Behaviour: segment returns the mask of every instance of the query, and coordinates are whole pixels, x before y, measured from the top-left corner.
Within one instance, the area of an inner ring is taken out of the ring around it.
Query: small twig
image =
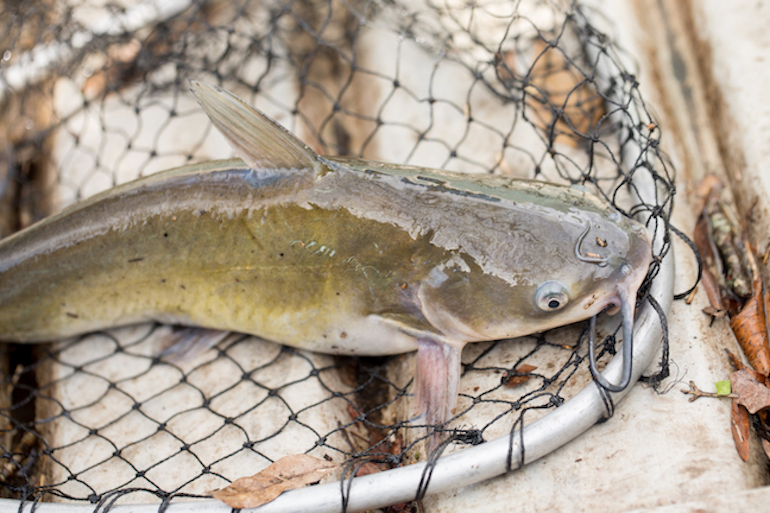
[[[696,283],[695,287],[693,289],[687,297],[685,301],[686,304],[689,305],[691,304],[698,290],[699,284],[700,283]]]
[[[733,393],[725,394],[721,394],[714,392],[706,392],[701,390],[695,385],[693,381],[689,381],[689,390],[682,389],[681,392],[685,394],[690,394],[693,396],[689,398],[689,402],[692,402],[701,397],[723,398],[727,398],[736,399],[740,397],[738,394]]]

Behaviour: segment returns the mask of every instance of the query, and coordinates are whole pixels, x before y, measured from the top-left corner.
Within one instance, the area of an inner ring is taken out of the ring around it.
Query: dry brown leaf
[[[721,318],[727,316],[727,311],[715,308],[711,304],[701,310],[706,314],[716,318]]]
[[[710,270],[710,269],[704,267],[701,282],[706,292],[712,307],[719,311],[725,311],[724,301],[721,292],[719,283]]]
[[[576,146],[580,143],[582,137],[588,137],[606,114],[604,101],[586,77],[580,73],[575,65],[569,62],[560,49],[550,46],[542,40],[536,40],[533,46],[532,58],[536,59],[527,76],[525,88],[529,119],[539,128],[549,132],[553,130],[554,141]],[[497,67],[498,74],[504,82],[524,79],[516,76],[516,60],[523,57],[512,50],[498,55],[499,63]]]
[[[387,470],[392,467],[386,464],[377,462],[369,461],[360,465],[357,469],[355,475],[357,477],[378,473],[382,471]]]
[[[706,202],[711,192],[714,187],[722,188],[722,183],[719,177],[714,174],[708,174],[696,184],[695,194],[694,195],[696,199],[694,211],[698,213],[702,212],[706,204]]]
[[[725,309],[719,282],[713,273],[718,271],[708,234],[709,226],[705,216],[701,215],[696,223],[693,234],[693,241],[702,257],[704,262],[702,277],[701,281],[709,299],[711,306],[714,310],[721,311]]]
[[[210,492],[214,498],[226,503],[229,507],[237,509],[258,507],[273,500],[286,490],[295,489],[317,482],[327,474],[338,468],[338,464],[304,454],[287,456],[282,458],[253,476],[238,479],[228,486],[222,489]]]
[[[731,428],[736,448],[739,455],[743,461],[747,461],[750,454],[749,439],[750,421],[748,413],[744,407],[740,405],[737,399],[732,401],[731,422]]]
[[[724,351],[725,351],[732,366],[734,370],[742,370],[747,367],[743,363],[738,356],[734,355],[732,352],[725,348]]]
[[[770,344],[770,292],[768,292],[766,287],[764,287],[764,278],[762,278],[763,290],[762,288],[763,295],[763,299],[762,304],[764,312],[765,330],[766,335],[766,339]]]
[[[767,322],[765,312],[765,301],[761,280],[756,280],[754,286],[754,294],[745,304],[742,310],[731,319],[731,327],[750,363],[756,371],[765,376],[770,375],[770,347],[768,339]]]
[[[350,387],[355,388],[359,386],[358,374],[359,370],[359,360],[353,357],[343,356],[335,356],[335,361],[338,365],[337,369],[339,377],[344,384]]]
[[[770,389],[762,383],[750,372],[744,369],[734,372],[730,377],[732,392],[740,396],[736,400],[740,404],[746,407],[749,412],[754,414],[763,409],[770,407]]]
[[[16,230],[16,215],[15,202],[17,190],[17,183],[11,176],[12,172],[8,160],[10,159],[0,159],[0,183],[5,184],[5,188],[0,188],[0,238],[4,238],[12,233]],[[3,145],[2,137],[0,137],[0,145]]]
[[[762,375],[749,366],[745,364],[735,355],[728,350],[724,349],[735,371],[744,370],[748,372],[758,381],[762,383],[766,383],[766,376]]]
[[[515,369],[513,374],[509,375],[507,373],[504,379],[504,386],[509,388],[513,388],[522,384],[530,380],[532,376],[524,375],[533,371],[538,367],[527,364],[521,364]]]

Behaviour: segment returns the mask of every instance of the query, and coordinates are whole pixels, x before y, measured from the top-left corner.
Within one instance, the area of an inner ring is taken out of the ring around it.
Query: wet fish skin
[[[426,424],[439,424],[449,418],[456,397],[461,349],[466,343],[525,335],[586,319],[614,305],[624,307],[624,322],[651,260],[650,237],[642,225],[621,215],[607,203],[586,191],[559,185],[487,175],[470,175],[351,159],[321,157],[255,109],[226,92],[193,81],[193,90],[212,120],[242,158],[187,166],[147,177],[99,194],[0,242],[0,341],[39,342],[149,320],[252,334],[303,349],[338,354],[381,355],[418,350],[416,382],[418,412]]]

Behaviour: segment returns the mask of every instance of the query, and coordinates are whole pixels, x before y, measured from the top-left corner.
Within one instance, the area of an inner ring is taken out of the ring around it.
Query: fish
[[[468,174],[352,158],[321,156],[269,117],[224,89],[191,80],[191,90],[215,127],[223,134],[239,158],[193,164],[144,177],[93,196],[0,241],[0,341],[23,343],[42,342],[148,321],[184,326],[179,341],[211,343],[229,331],[243,333],[306,350],[343,355],[380,356],[416,351],[414,418],[428,426],[441,426],[451,417],[458,390],[462,349],[467,343],[513,338],[595,318],[601,311],[622,312],[624,373],[621,384],[610,384],[591,364],[594,377],[612,390],[625,388],[630,378],[633,322],[637,293],[651,261],[651,238],[646,228],[585,188],[486,174]]]

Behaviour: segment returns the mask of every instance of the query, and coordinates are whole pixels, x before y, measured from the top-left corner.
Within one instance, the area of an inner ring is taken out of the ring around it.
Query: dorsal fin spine
[[[231,93],[219,87],[213,87],[195,80],[190,80],[191,90],[199,100],[202,107],[216,128],[222,133],[239,156],[260,175],[269,174],[278,169],[313,169],[318,177],[329,171],[315,152],[282,126],[260,111]]]

